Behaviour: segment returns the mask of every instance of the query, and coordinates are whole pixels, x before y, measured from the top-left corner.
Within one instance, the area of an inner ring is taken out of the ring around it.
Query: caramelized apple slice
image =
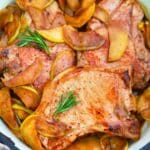
[[[86,9],[95,3],[96,0],[82,0],[80,5],[81,5],[79,9],[76,11],[76,15],[80,15],[80,13],[81,13]]]
[[[9,9],[4,9],[0,11],[0,27],[1,29],[8,23],[13,21],[13,15]]]
[[[42,117],[38,117],[36,120],[36,129],[38,133],[44,136],[49,138],[58,137],[64,136],[67,130],[66,131],[66,126],[64,124],[56,122],[57,121],[50,122],[49,123],[46,119]]]
[[[24,14],[23,14],[20,19],[21,26],[20,31],[20,33],[24,33],[27,28],[28,24],[29,26],[27,19]]]
[[[116,61],[120,59],[123,55],[128,45],[128,36],[127,32],[123,29],[123,24],[120,23],[116,21],[112,21],[109,25],[108,29],[109,31],[110,45],[109,52],[108,61]]]
[[[95,9],[94,17],[98,19],[106,24],[108,24],[110,17],[108,12],[106,12],[108,11],[103,8],[99,6],[96,6],[96,11]]]
[[[29,7],[34,7],[39,9],[43,9],[50,5],[54,0],[16,0],[16,2],[21,9],[25,10]]]
[[[79,139],[69,147],[65,150],[101,150],[100,147],[99,140],[100,139],[95,136],[91,136],[89,137],[84,137]]]
[[[25,107],[21,105],[17,104],[13,104],[12,107],[19,118],[20,120],[24,120],[27,116],[33,112],[32,110],[28,109]]]
[[[14,41],[17,37],[19,34],[20,29],[21,27],[20,18],[18,16],[14,16],[13,22],[8,23],[5,27],[5,33],[7,34],[8,38],[8,44],[11,44],[13,41],[14,43]]]
[[[42,10],[36,8],[30,7],[28,8],[28,12],[36,29],[45,29],[46,27],[46,29],[50,27],[49,20],[48,21],[47,16],[45,16]]]
[[[43,66],[42,62],[38,57],[33,64],[32,64],[28,67],[22,72],[20,73],[16,76],[9,80],[7,80],[3,79],[3,84],[4,82],[5,86],[10,87],[14,87],[22,85],[31,84],[35,81],[40,74],[42,70],[42,66]]]
[[[64,25],[63,31],[64,39],[67,44],[72,48],[75,50],[80,50],[80,51],[84,50],[88,50],[95,49],[100,47],[104,44],[104,40],[103,37],[102,37],[94,31],[80,32],[79,32],[72,27],[68,25],[66,25],[65,27]]]
[[[59,53],[58,54],[56,58],[52,64],[50,75],[51,80],[57,75],[61,72],[68,68],[73,66],[75,61],[75,57],[74,52],[69,50],[64,50],[66,51],[63,51]]]
[[[140,97],[138,101],[138,103],[137,107],[138,111],[142,116],[144,119],[149,120],[150,120],[150,86],[149,88],[144,91],[144,92]]]
[[[66,3],[66,0],[58,0],[59,6],[63,11],[64,11]]]
[[[14,92],[21,100],[25,105],[27,108],[30,108],[34,110],[39,104],[40,102],[40,96],[39,94],[33,87],[29,86],[20,86],[12,88]]]
[[[11,97],[10,96],[9,89],[7,87],[3,87],[5,88],[0,89],[0,116],[7,124],[12,130],[17,130],[19,126],[18,126],[14,113],[12,109]]]
[[[80,6],[80,4],[79,0],[66,0],[69,7],[72,11],[76,11]]]
[[[22,9],[25,10],[26,6],[27,8],[26,4],[26,0],[16,0],[17,5]]]
[[[11,11],[12,14],[17,16],[20,17],[21,17],[21,16],[23,12],[19,7],[17,4],[11,3],[13,4],[9,4],[6,8]]]
[[[116,150],[128,150],[128,144],[127,140],[120,137],[116,137],[107,135],[105,135],[101,137],[100,140],[100,150],[109,150],[107,149]]]
[[[49,41],[59,43],[65,42],[64,41],[63,35],[63,31],[62,27],[57,27],[47,30],[37,30],[38,33],[42,36]]]
[[[147,21],[145,24],[145,33],[144,34],[145,38],[145,42],[146,46],[150,49],[150,22]]]
[[[25,119],[21,125],[20,130],[22,136],[26,144],[27,144],[34,150],[44,150],[44,149],[41,144],[39,139],[35,124],[36,123],[36,119],[40,116],[36,115],[31,115],[29,116]]]
[[[79,14],[75,16],[70,16],[66,14],[65,17],[67,23],[74,27],[80,27],[84,25],[86,23],[87,23],[88,20],[93,16],[95,9],[95,3],[93,3],[93,4],[84,10],[84,11]]]

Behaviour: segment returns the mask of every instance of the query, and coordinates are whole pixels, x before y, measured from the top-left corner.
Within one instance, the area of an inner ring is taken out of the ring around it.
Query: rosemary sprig
[[[77,103],[76,98],[74,94],[73,95],[73,91],[72,93],[71,91],[67,93],[66,97],[65,97],[62,95],[60,100],[58,104],[55,112],[53,113],[56,115],[60,113],[64,112],[70,109],[74,106],[77,105],[78,101]]]
[[[34,46],[42,50],[44,50],[47,54],[51,53],[49,51],[49,49],[47,45],[40,34],[35,31],[34,32],[29,29],[31,28],[27,27],[25,33],[22,34],[19,38],[19,43],[18,41],[17,46],[21,47],[28,46]]]

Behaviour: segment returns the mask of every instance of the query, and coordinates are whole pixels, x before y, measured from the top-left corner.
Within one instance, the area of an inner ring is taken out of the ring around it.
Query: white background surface
[[[129,150],[138,150],[142,147],[149,142],[150,142],[150,122],[146,122],[143,127],[141,136],[140,140],[137,141],[133,143],[129,146]],[[30,150],[30,148],[29,148],[14,135],[12,133],[5,125],[0,119],[0,132],[4,133],[6,135],[12,139],[12,140],[19,149],[20,147],[20,150]],[[0,9],[3,8],[13,1],[14,0],[0,0]]]

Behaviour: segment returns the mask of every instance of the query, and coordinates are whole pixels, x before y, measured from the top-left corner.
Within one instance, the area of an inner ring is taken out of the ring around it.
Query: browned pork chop
[[[135,106],[132,100],[131,96],[130,89],[125,83],[122,75],[98,68],[88,67],[78,68],[70,69],[57,76],[52,82],[50,82],[45,86],[43,96],[40,104],[36,112],[36,113],[46,117],[48,122],[53,122],[61,123],[66,126],[67,131],[65,135],[60,137],[53,138],[49,138],[39,135],[40,139],[42,143],[47,149],[52,150],[61,150],[65,148],[69,145],[79,137],[91,133],[100,132],[104,132],[109,134],[121,136],[132,139],[136,139],[139,138],[140,132],[140,125],[138,121],[135,116],[130,113],[135,110]],[[65,95],[68,91],[72,91],[76,97],[78,104],[67,111],[60,114],[56,117],[57,121],[53,117],[54,113],[62,95]]]
[[[51,49],[51,54],[50,56],[43,52],[38,49],[31,47],[25,47],[19,48],[15,46],[12,46],[5,48],[0,49],[0,71],[3,71],[4,69],[4,77],[3,81],[8,81],[11,79],[12,79],[21,73],[27,72],[26,71],[26,69],[32,65],[35,61],[37,57],[38,58],[40,59],[42,64],[42,68],[41,73],[40,73],[32,84],[38,89],[41,90],[44,86],[46,82],[50,79],[50,74],[52,62],[54,61],[56,57],[59,52],[64,51],[72,51],[67,45],[63,44],[55,44]],[[74,65],[74,55],[71,59],[67,57],[66,61],[62,61],[64,62],[58,67],[63,69],[60,70],[63,70],[73,65]],[[30,77],[32,75],[31,73]],[[67,64],[66,62],[67,60]]]
[[[79,52],[78,53],[78,66],[82,66],[86,65],[97,66],[101,68],[107,68],[115,70],[119,70],[121,68],[132,68],[133,74],[132,87],[141,89],[146,86],[150,78],[150,53],[146,48],[144,44],[144,40],[141,32],[137,29],[138,24],[142,19],[144,15],[143,12],[137,2],[131,0],[121,1],[116,0],[115,3],[111,0],[103,0],[105,1],[100,1],[99,5],[108,11],[112,20],[122,24],[122,26],[126,31],[127,32],[129,37],[129,41],[128,46],[124,54],[120,60],[113,62],[108,62],[109,45],[109,35],[107,26],[101,22],[97,19],[93,18],[89,21],[88,28],[95,31],[101,35],[105,38],[105,44],[100,48],[93,51]]]

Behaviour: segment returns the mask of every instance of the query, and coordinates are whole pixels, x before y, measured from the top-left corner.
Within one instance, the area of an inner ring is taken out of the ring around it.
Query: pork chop
[[[4,69],[4,75],[3,73],[4,78],[3,81],[8,81],[11,79],[12,79],[19,74],[26,71],[26,69],[30,66],[35,62],[36,58],[39,58],[42,62],[43,65],[42,70],[40,74],[32,84],[37,88],[37,89],[42,90],[45,84],[50,78],[50,72],[52,63],[55,59],[58,53],[62,51],[66,51],[71,50],[67,45],[63,44],[57,44],[52,47],[51,48],[51,54],[50,56],[43,52],[38,49],[31,47],[25,47],[19,48],[15,46],[12,46],[5,48],[0,49],[0,56],[1,60],[0,61],[0,71],[3,71]],[[69,61],[68,62],[66,66],[65,62],[60,65],[59,68],[63,68],[61,69],[63,70],[75,64],[71,61],[75,59],[73,58],[69,58],[65,61]]]
[[[144,14],[140,7],[138,3],[131,0],[121,1],[123,2],[116,1],[114,4],[112,0],[106,0],[104,1],[100,1],[99,5],[108,11],[111,17],[111,20],[116,21],[123,24],[122,25],[122,26],[128,34],[129,39],[128,46],[124,54],[121,58],[120,60],[113,62],[108,62],[109,45],[109,35],[107,26],[101,22],[97,19],[93,18],[89,21],[88,28],[95,31],[101,35],[105,38],[105,44],[100,48],[93,51],[78,52],[78,66],[82,66],[86,65],[97,66],[101,68],[107,68],[115,70],[120,70],[120,68],[124,68],[125,70],[128,68],[132,68],[133,76],[130,77],[133,78],[132,83],[132,87],[141,89],[147,86],[147,84],[150,78],[150,53],[146,48],[144,44],[144,40],[141,32],[137,29],[138,24],[142,19]],[[113,3],[112,5],[110,4]]]
[[[135,110],[135,106],[132,100],[131,95],[130,89],[125,83],[121,74],[114,73],[108,70],[103,70],[99,68],[89,67],[85,67],[83,68],[76,68],[70,69],[60,74],[52,81],[47,83],[46,87],[45,85],[43,96],[40,104],[36,111],[36,113],[46,118],[48,122],[55,123],[55,121],[60,124],[63,124],[63,126],[66,126],[67,131],[64,136],[53,138],[48,138],[43,136],[39,134],[40,139],[42,143],[47,149],[52,150],[60,150],[64,149],[79,137],[86,135],[90,133],[100,132],[104,132],[109,134],[121,136],[132,139],[135,139],[139,138],[140,132],[140,125],[138,121],[135,117],[131,112]],[[65,95],[69,90],[73,92],[78,102],[75,106],[68,110],[60,114],[59,113],[55,120],[54,113],[62,95]]]

